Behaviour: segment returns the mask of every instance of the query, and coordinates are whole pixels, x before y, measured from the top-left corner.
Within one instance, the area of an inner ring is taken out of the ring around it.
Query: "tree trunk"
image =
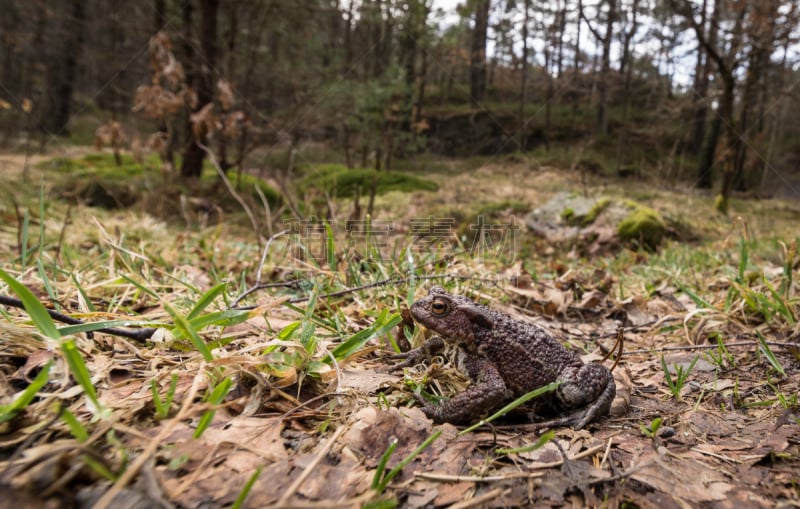
[[[741,141],[737,127],[734,124],[733,114],[735,83],[735,78],[732,72],[730,74],[722,75],[723,83],[723,92],[718,113],[720,121],[724,127],[725,137],[725,145],[722,157],[722,162],[723,178],[721,192],[721,212],[727,213],[728,201],[734,186],[736,173],[735,168],[735,159],[738,152]]]
[[[764,0],[754,6],[756,18],[764,21],[753,26],[751,36],[754,41],[751,50],[741,101],[741,107],[738,127],[742,141],[738,145],[735,162],[735,177],[734,188],[738,191],[744,191],[748,188],[745,173],[745,166],[748,148],[752,139],[751,113],[758,98],[759,92],[759,84],[767,72],[769,61],[775,45],[775,30],[778,2],[771,0]],[[756,121],[756,126],[760,122]]]
[[[486,48],[488,29],[488,24],[490,5],[490,0],[477,0],[475,4],[475,22],[472,34],[470,61],[470,89],[471,99],[473,106],[478,107],[485,97],[487,79]]]
[[[602,57],[602,65],[598,85],[598,128],[601,135],[608,134],[608,79],[610,68],[610,63],[611,43],[613,36],[613,30],[616,13],[616,0],[608,0],[608,10],[606,24],[606,31],[605,35],[602,39],[603,52]]]
[[[50,135],[57,135],[68,134],[67,125],[70,119],[73,93],[77,69],[78,57],[81,51],[84,39],[86,16],[86,0],[71,0],[67,5],[69,11],[63,16],[60,26],[61,33],[59,35],[61,39],[54,47],[54,54],[49,57],[47,64],[47,81],[46,106],[42,124]]]
[[[562,7],[561,0],[559,0],[558,23],[558,36],[556,58],[556,77],[560,79],[562,77],[563,69],[563,57],[564,39],[566,27],[567,0],[564,0]]]
[[[694,112],[692,126],[692,134],[687,146],[692,154],[699,154],[703,146],[708,111],[707,98],[709,83],[709,76],[712,71],[710,61],[707,57],[703,44],[698,44],[695,71],[695,77],[693,85],[693,96]],[[702,32],[706,33],[706,24],[707,0],[703,0],[701,11],[702,15],[700,24]],[[711,32],[708,36],[712,45],[716,45],[716,31],[712,22],[708,24]],[[706,167],[699,171],[698,176],[708,173]],[[719,0],[714,0],[714,12],[716,12],[719,4]],[[701,179],[698,177],[698,185],[701,185]],[[715,19],[716,14],[712,14],[712,20]]]
[[[202,55],[197,55],[195,59],[202,60],[194,65],[195,75],[193,81],[197,94],[197,105],[194,109],[195,113],[199,111],[213,100],[214,74],[217,56],[216,40],[217,36],[217,19],[219,0],[201,0],[201,12],[200,35]],[[206,151],[201,146],[207,143],[207,134],[204,129],[197,129],[184,152],[181,170],[181,176],[185,178],[199,178],[202,172],[202,166]],[[190,126],[189,133],[193,132]]]
[[[519,117],[519,123],[518,146],[519,150],[525,150],[526,127],[527,125],[525,113],[525,109],[527,100],[528,56],[528,28],[529,18],[530,0],[524,0],[524,15],[522,27],[522,46],[521,69],[520,92]]]

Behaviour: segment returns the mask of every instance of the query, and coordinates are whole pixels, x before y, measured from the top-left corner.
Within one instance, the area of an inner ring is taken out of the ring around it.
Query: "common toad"
[[[458,366],[469,375],[472,382],[468,389],[437,406],[427,404],[422,408],[425,414],[437,422],[462,422],[475,419],[508,401],[555,381],[561,382],[557,389],[534,400],[533,411],[549,410],[568,415],[555,423],[559,425],[571,425],[578,430],[607,413],[617,390],[611,373],[605,366],[596,363],[584,364],[577,353],[566,348],[537,326],[516,320],[505,314],[476,303],[463,296],[453,295],[438,287],[431,287],[429,295],[412,304],[411,313],[416,321],[441,335],[433,337],[421,347],[405,354],[407,361],[401,365],[415,364],[445,346],[445,341],[458,346]]]

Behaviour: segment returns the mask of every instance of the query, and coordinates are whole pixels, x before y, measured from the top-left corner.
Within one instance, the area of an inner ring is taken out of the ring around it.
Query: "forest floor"
[[[35,171],[23,183],[21,155],[0,154],[6,190],[0,197],[0,270],[29,288],[36,300],[80,320],[119,327],[157,326],[153,338],[142,340],[77,328],[56,328],[29,302],[26,310],[0,306],[0,488],[7,494],[0,507],[501,507],[538,506],[647,507],[797,507],[800,503],[800,259],[796,251],[800,208],[787,201],[734,199],[728,218],[713,211],[713,197],[688,190],[663,190],[660,182],[610,179],[524,161],[487,163],[466,172],[457,160],[441,164],[448,170],[426,176],[440,183],[440,191],[392,192],[376,198],[372,235],[364,234],[364,222],[344,224],[355,208],[352,201],[328,201],[331,229],[306,222],[284,234],[256,232],[242,212],[217,222],[197,211],[177,221],[161,221],[134,207],[108,211],[48,198],[53,176]],[[531,430],[525,421],[506,416],[474,428],[432,423],[419,409],[413,393],[453,395],[468,383],[447,359],[392,372],[394,344],[421,343],[424,333],[404,318],[404,311],[434,283],[544,329],[591,360],[613,365],[618,394],[609,415],[583,429]],[[547,241],[525,231],[524,216],[559,191],[638,200],[667,217],[672,236],[654,252],[635,250],[618,240]],[[472,250],[475,220],[486,215],[496,227],[514,228],[515,241]],[[0,295],[24,297],[24,291],[5,281]],[[619,334],[624,338],[621,357],[613,351]]]

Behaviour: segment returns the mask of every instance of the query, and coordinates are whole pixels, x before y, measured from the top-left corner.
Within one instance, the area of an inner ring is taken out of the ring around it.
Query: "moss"
[[[574,210],[570,207],[565,207],[567,208],[563,209],[560,215],[562,220],[567,223],[571,224],[572,220],[575,215],[575,214]]]
[[[594,205],[583,219],[582,222],[583,225],[587,225],[592,224],[603,211],[610,205],[611,201],[609,198],[600,198]]]
[[[728,215],[729,205],[728,199],[721,194],[716,196],[714,204],[714,209],[724,215]]]
[[[425,190],[434,191],[438,190],[438,185],[430,180],[394,171],[376,171],[371,169],[359,168],[348,168],[342,165],[334,164],[327,164],[312,167],[297,183],[297,188],[300,193],[305,193],[313,189],[322,191],[334,197],[345,198],[354,197],[359,191],[363,195],[368,195],[376,177],[377,179],[377,194],[384,194],[390,191],[413,192],[411,191]]]
[[[251,196],[255,199],[257,203],[261,203],[260,198],[255,188],[256,185],[260,189],[270,206],[276,206],[282,204],[282,196],[277,190],[272,187],[264,180],[252,175],[242,174],[239,184],[240,188],[245,191],[250,192]]]
[[[54,190],[57,195],[68,200],[78,200],[88,205],[111,209],[131,206],[148,193],[153,192],[153,182],[157,183],[156,187],[159,193],[184,193],[194,195],[209,196],[212,200],[227,209],[235,210],[240,206],[228,192],[218,193],[218,186],[222,185],[216,172],[208,161],[204,161],[204,167],[201,179],[194,183],[173,179],[165,189],[162,185],[161,162],[158,154],[148,154],[143,165],[136,162],[130,154],[125,153],[121,155],[122,165],[117,166],[112,153],[91,153],[79,158],[57,158],[41,163],[37,166],[43,170],[54,170],[58,173]],[[283,201],[280,193],[256,176],[242,174],[239,188],[246,195],[250,196],[254,204],[262,203],[254,186],[259,188],[271,206],[277,206]],[[176,154],[176,167],[180,168],[180,156]],[[235,181],[235,176],[231,175],[231,179]]]
[[[636,242],[641,246],[647,249],[655,249],[661,241],[666,231],[665,225],[659,214],[654,210],[638,204],[633,204],[633,208],[630,214],[618,224],[618,233],[621,238],[628,241]]]

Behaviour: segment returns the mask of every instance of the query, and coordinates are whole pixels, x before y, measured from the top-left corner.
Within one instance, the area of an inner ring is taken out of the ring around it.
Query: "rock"
[[[606,197],[587,198],[573,193],[561,192],[552,197],[548,202],[534,209],[525,219],[526,225],[530,231],[552,242],[562,242],[568,240],[582,240],[589,244],[600,242],[604,244],[615,243],[614,240],[626,242],[649,249],[656,249],[666,232],[666,227],[664,222],[656,211],[630,200],[619,200]],[[597,246],[589,250],[595,253]]]

